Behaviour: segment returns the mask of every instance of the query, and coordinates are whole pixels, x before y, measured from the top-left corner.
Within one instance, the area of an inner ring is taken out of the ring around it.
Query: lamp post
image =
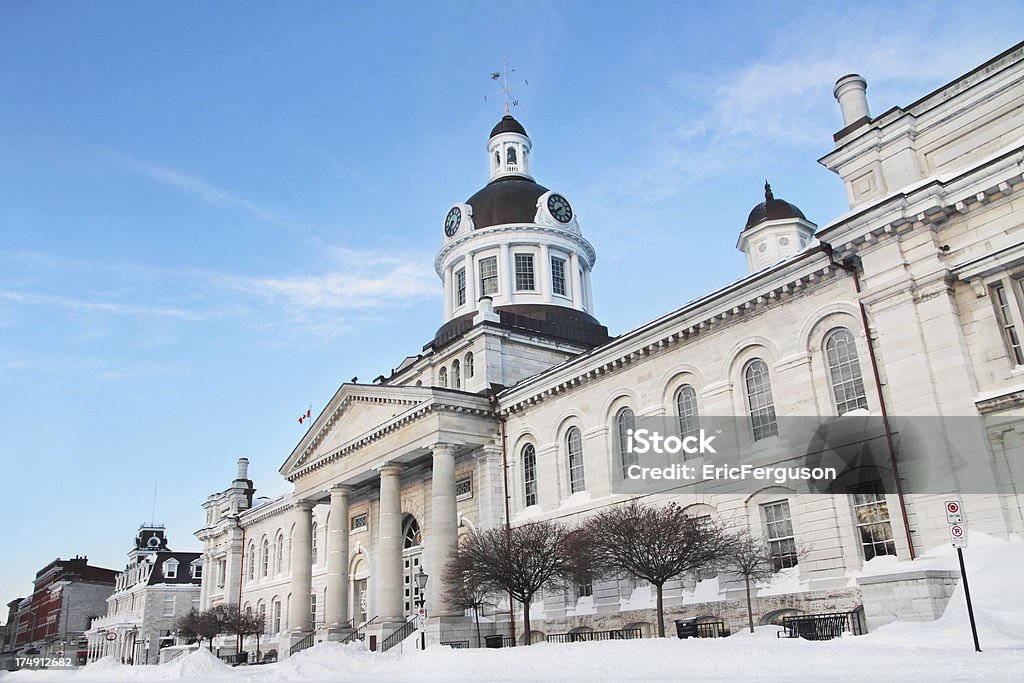
[[[425,605],[425,588],[428,580],[428,576],[424,571],[422,565],[419,568],[418,573],[414,576],[419,592],[417,603],[419,610],[421,637],[421,651],[425,649],[425,631],[426,615],[424,607]]]

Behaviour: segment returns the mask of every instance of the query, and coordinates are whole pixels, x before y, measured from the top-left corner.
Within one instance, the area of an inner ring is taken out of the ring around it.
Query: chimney
[[[244,481],[248,480],[248,474],[247,474],[249,462],[247,458],[240,458],[237,462],[237,472],[236,481]]]
[[[842,77],[837,81],[833,91],[834,97],[838,100],[842,114],[844,127],[847,127],[864,118],[870,118],[866,94],[867,85],[865,80],[862,76],[855,74],[849,74]]]

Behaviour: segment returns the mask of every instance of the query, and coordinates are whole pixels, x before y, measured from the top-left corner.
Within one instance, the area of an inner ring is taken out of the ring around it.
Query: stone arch
[[[663,375],[659,383],[658,396],[665,415],[675,415],[675,394],[683,384],[691,384],[696,391],[699,399],[701,390],[707,385],[707,380],[703,372],[697,367],[691,364],[681,364],[674,367]]]
[[[847,327],[857,337],[858,341],[863,340],[863,327],[860,321],[860,315],[858,307],[848,302],[832,302],[817,309],[805,320],[797,336],[800,351],[814,354],[816,350],[820,352],[820,343],[815,343],[815,337],[821,338],[824,336],[823,329],[839,326]]]
[[[605,402],[602,407],[601,416],[601,424],[606,427],[610,427],[617,412],[624,407],[629,407],[633,410],[635,414],[639,415],[641,404],[640,398],[636,391],[625,387],[618,387]]]
[[[804,613],[800,610],[795,608],[782,608],[767,613],[759,617],[758,624],[762,626],[773,625],[782,625],[782,621],[784,617],[793,616],[797,616]]]
[[[535,629],[531,629],[530,638],[530,643],[534,644],[546,641],[546,634],[539,630]],[[519,645],[527,645],[527,637],[525,632],[519,638]]]
[[[642,621],[637,622],[632,622],[623,626],[623,630],[640,629],[641,637],[644,638],[650,638],[655,631],[654,626],[650,622]]]

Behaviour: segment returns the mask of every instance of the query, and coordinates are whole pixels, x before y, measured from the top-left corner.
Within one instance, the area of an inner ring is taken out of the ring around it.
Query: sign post
[[[947,522],[951,525],[949,530],[951,543],[957,552],[966,601],[969,619],[971,627],[975,650],[981,652],[977,630],[964,559],[963,550],[967,545],[966,526],[963,522],[963,516],[960,501],[956,500],[945,501],[945,507]]]

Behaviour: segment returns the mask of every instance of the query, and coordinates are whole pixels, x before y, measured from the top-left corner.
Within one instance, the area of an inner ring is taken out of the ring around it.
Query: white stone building
[[[161,648],[174,645],[177,621],[199,606],[203,564],[201,553],[172,551],[168,547],[164,527],[160,525],[141,525],[125,569],[116,575],[114,593],[107,598],[107,614],[93,620],[86,634],[89,663],[108,656],[128,664],[157,664]]]
[[[1021,486],[1024,300],[1024,199],[1020,199],[1024,167],[1024,50],[1023,43],[910,105],[870,116],[864,78],[844,75],[835,86],[845,124],[822,163],[842,178],[851,210],[820,228],[766,187],[765,202],[755,206],[737,241],[751,273],[613,340],[597,320],[589,281],[597,258],[568,200],[533,181],[532,142],[519,122],[505,115],[487,141],[489,184],[447,212],[435,267],[445,287],[444,323],[429,344],[371,385],[344,383],[279,469],[294,492],[255,507],[244,461],[232,487],[209,498],[207,526],[196,534],[205,542],[204,607],[226,600],[267,612],[271,644],[286,656],[290,645],[307,636],[335,638],[371,618],[370,634],[383,639],[415,612],[418,567],[427,571],[428,638],[434,642],[470,638],[467,620],[445,603],[438,578],[461,529],[551,519],[572,522],[627,497],[612,490],[623,464],[622,431],[641,418],[669,417],[685,426],[705,416],[750,416],[755,427],[744,442],[744,457],[760,463],[779,442],[780,416],[835,417],[856,409],[877,416],[967,416],[991,469],[978,475],[983,484],[916,493],[863,488],[854,495],[799,495],[789,488],[769,485],[740,495],[675,492],[650,498],[675,500],[693,512],[745,524],[771,546],[781,577],[755,601],[762,623],[792,612],[862,611],[870,629],[895,617],[929,619],[940,613],[956,579],[946,572],[918,569],[911,560],[923,550],[949,541],[943,498],[962,495],[972,530],[1004,536],[1023,531]],[[607,581],[549,593],[533,608],[534,628],[544,633],[652,624],[648,587]],[[737,627],[744,621],[739,584],[727,575],[684,578],[667,588],[667,615],[721,619]],[[905,561],[857,580],[865,560],[890,554]]]

